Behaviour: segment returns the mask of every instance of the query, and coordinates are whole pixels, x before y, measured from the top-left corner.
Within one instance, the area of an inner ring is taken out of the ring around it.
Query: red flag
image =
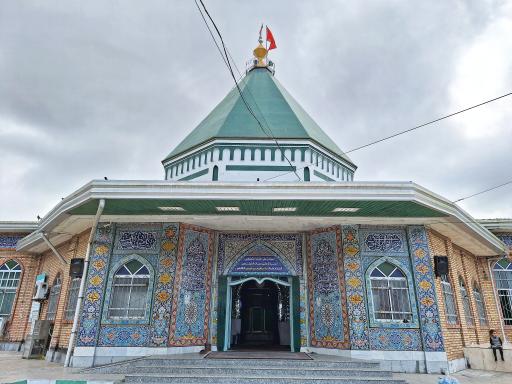
[[[268,51],[277,48],[274,37],[273,37],[272,33],[268,27],[267,25],[266,30],[266,41],[270,43],[270,46],[268,47]]]

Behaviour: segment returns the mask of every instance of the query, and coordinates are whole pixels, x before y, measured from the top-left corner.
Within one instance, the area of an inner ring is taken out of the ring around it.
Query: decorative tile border
[[[151,346],[164,346],[168,343],[169,335],[170,319],[172,311],[172,295],[174,284],[176,265],[176,255],[178,246],[179,226],[179,223],[164,224],[162,231],[157,283],[155,288],[153,300],[152,326],[151,333]]]
[[[497,237],[510,248],[512,249],[512,235],[508,234],[496,234],[496,238]]]
[[[211,285],[211,275],[213,252],[213,233],[209,230],[189,225],[182,224],[180,228],[180,239],[173,296],[169,346],[181,346],[204,345],[208,342],[209,320]]]
[[[342,238],[347,302],[350,324],[350,337],[351,349],[358,350],[366,350],[370,348],[369,339],[369,334],[365,303],[365,292],[361,257],[360,253],[358,229],[356,226],[343,226],[342,231]]]
[[[411,226],[407,228],[408,238],[416,285],[416,292],[419,309],[419,316],[421,320],[421,331],[424,349],[429,352],[444,351],[444,345],[435,290],[435,284],[431,258],[428,245],[427,235],[424,226]]]
[[[307,248],[309,252],[308,263],[308,279],[311,345],[316,347],[346,349],[350,347],[348,322],[343,278],[344,274],[341,250],[341,234],[339,226],[314,231],[309,234]]]
[[[421,350],[422,346],[420,332],[418,329],[402,329],[398,330],[390,329],[374,328],[376,329],[370,329],[370,349],[375,350],[393,350],[416,351]]]
[[[109,262],[109,256],[111,252],[115,228],[115,224],[100,224],[95,235],[93,245],[91,249],[90,262],[87,275],[86,287],[82,309],[80,324],[77,343],[78,346],[96,346],[98,338],[99,326],[104,295]]]

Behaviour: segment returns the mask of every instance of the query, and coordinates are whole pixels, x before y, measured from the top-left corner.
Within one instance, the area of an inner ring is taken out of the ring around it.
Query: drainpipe
[[[508,343],[503,323],[503,315],[501,310],[501,306],[497,296],[497,292],[495,283],[494,279],[493,270],[491,266],[491,261],[495,261],[492,259],[488,259],[488,262],[489,272],[491,280],[493,291],[495,302],[498,312],[500,323],[501,332],[503,336],[504,340],[504,344]]]
[[[104,208],[105,206],[105,199],[100,199],[98,207],[91,230],[88,243],[85,257],[84,261],[84,265],[79,291],[77,302],[74,315],[73,324],[69,341],[65,360],[64,367],[69,367],[70,360],[74,347],[75,341],[78,325],[79,314],[83,299],[84,294],[86,277],[88,269],[90,254],[95,233],[96,233],[97,226]]]
[[[39,233],[44,241],[57,257],[66,265],[68,264],[64,258],[58,251],[54,246],[43,232]]]

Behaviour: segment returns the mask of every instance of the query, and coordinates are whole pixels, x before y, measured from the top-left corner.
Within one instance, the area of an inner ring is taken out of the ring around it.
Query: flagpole
[[[268,65],[268,46],[267,31],[267,25],[266,27],[266,34],[265,45],[266,53],[267,51],[265,58],[266,56],[267,63]]]

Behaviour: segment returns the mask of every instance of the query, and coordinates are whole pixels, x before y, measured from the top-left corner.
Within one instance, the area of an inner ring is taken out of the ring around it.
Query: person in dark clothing
[[[493,353],[495,361],[497,361],[497,354],[496,350],[499,350],[501,356],[501,360],[504,361],[504,358],[502,344],[503,346],[502,339],[496,334],[498,333],[494,330],[490,330],[489,332],[490,336],[490,343]]]

